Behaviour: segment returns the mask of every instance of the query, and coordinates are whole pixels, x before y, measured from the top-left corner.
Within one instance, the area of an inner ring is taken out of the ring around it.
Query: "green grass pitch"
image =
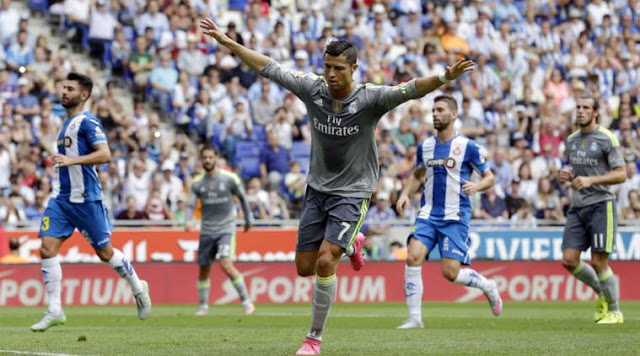
[[[395,330],[406,318],[405,304],[342,304],[333,306],[324,335],[323,355],[587,355],[640,355],[640,302],[622,302],[625,320],[623,325],[597,325],[592,321],[596,303],[506,303],[502,317],[491,316],[487,303],[426,303],[423,307],[425,330]],[[13,354],[20,352],[84,355],[294,355],[310,325],[310,305],[258,305],[255,315],[244,316],[239,305],[211,306],[209,316],[194,317],[195,306],[155,306],[151,317],[145,321],[137,320],[135,306],[117,307],[66,307],[67,325],[54,327],[43,333],[32,333],[28,327],[39,320],[44,308],[0,308],[0,350],[0,354]]]

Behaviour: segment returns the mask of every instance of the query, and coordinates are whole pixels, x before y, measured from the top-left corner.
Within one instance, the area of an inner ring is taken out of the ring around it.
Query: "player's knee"
[[[297,274],[302,277],[307,277],[313,275],[315,272],[313,267],[315,266],[311,265],[300,265],[300,264],[296,266],[297,268]]]
[[[570,258],[567,258],[563,257],[562,262],[561,262],[563,267],[570,272],[576,269],[579,263],[579,260],[575,260]]]
[[[48,245],[42,244],[40,248],[40,255],[42,259],[46,259],[51,258],[56,256],[56,253],[53,247]]]
[[[442,269],[442,274],[444,278],[452,282],[456,279],[459,272],[459,270],[457,269],[451,268],[447,266],[443,266]]]
[[[421,266],[423,259],[422,257],[416,254],[408,254],[407,257],[406,264],[409,266],[415,267],[416,266]]]
[[[336,262],[333,257],[330,253],[321,253],[318,257],[316,264],[316,269],[317,271],[321,271],[326,273],[331,272],[332,269],[334,269]]]

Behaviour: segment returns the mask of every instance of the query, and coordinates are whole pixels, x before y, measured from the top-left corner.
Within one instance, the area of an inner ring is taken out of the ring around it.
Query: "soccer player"
[[[594,97],[587,96],[576,99],[576,119],[580,129],[568,136],[566,140],[566,156],[570,167],[561,169],[558,174],[560,182],[569,184],[572,189],[571,207],[568,211],[563,237],[563,266],[578,279],[592,288],[598,295],[597,308],[594,320],[599,324],[610,324],[623,323],[623,317],[618,304],[618,281],[612,270],[608,265],[608,256],[614,249],[617,224],[616,211],[614,201],[615,197],[608,186],[624,182],[626,178],[625,163],[620,151],[618,140],[610,131],[598,125],[598,102]],[[580,260],[581,252],[591,248],[591,266]]]
[[[370,85],[356,85],[351,77],[358,68],[356,47],[351,43],[344,41],[334,41],[328,44],[324,53],[324,76],[302,73],[286,68],[267,57],[238,44],[227,36],[209,18],[201,22],[204,33],[214,38],[219,44],[228,48],[241,60],[251,68],[295,94],[305,103],[311,122],[311,159],[304,205],[301,213],[295,260],[298,274],[302,276],[316,275],[312,301],[312,317],[311,328],[297,354],[320,354],[322,335],[326,320],[336,293],[336,271],[338,263],[345,252],[350,258],[353,269],[358,270],[365,264],[362,252],[364,237],[357,237],[368,208],[369,199],[376,186],[379,166],[375,137],[375,128],[381,116],[393,108],[409,100],[419,98],[474,68],[471,60],[460,60],[436,76],[416,79],[393,87]]]
[[[91,94],[93,83],[89,77],[76,73],[69,73],[63,85],[62,104],[66,110],[67,117],[58,135],[57,152],[52,158],[56,173],[53,183],[53,193],[43,214],[39,234],[41,241],[42,274],[47,293],[48,310],[39,322],[31,326],[31,331],[44,331],[53,326],[66,323],[66,318],[61,305],[61,290],[62,272],[60,262],[57,256],[60,246],[77,228],[92,246],[100,260],[107,263],[122,277],[129,283],[135,298],[139,319],[145,319],[151,311],[151,302],[147,283],[139,279],[133,267],[122,252],[112,247],[110,240],[113,227],[108,217],[107,209],[102,203],[102,190],[94,165],[109,162],[111,155],[103,127],[97,118],[83,109]]]
[[[482,150],[476,142],[458,133],[454,128],[458,113],[456,100],[450,96],[443,95],[435,97],[432,111],[434,127],[438,133],[418,144],[416,166],[398,200],[397,209],[401,216],[410,203],[410,197],[425,180],[422,204],[408,239],[408,255],[405,270],[405,294],[410,318],[398,329],[423,328],[421,304],[423,292],[422,263],[437,244],[442,258],[441,269],[443,277],[450,281],[482,290],[487,298],[494,315],[499,316],[502,310],[502,301],[494,281],[487,279],[472,269],[460,265],[470,265],[469,246],[469,222],[472,211],[469,196],[477,192],[492,189],[495,178],[485,161]],[[482,175],[482,179],[476,183],[469,181],[473,170]]]
[[[212,146],[206,146],[201,149],[200,156],[205,172],[204,176],[193,183],[187,206],[185,228],[190,231],[193,227],[193,214],[198,198],[201,202],[202,219],[198,252],[199,276],[197,287],[199,298],[199,308],[196,312],[197,316],[208,315],[209,305],[210,282],[209,278],[211,265],[214,260],[218,260],[222,270],[229,278],[240,296],[245,314],[251,314],[256,310],[249,296],[245,283],[241,274],[234,266],[232,261],[235,257],[235,242],[234,195],[241,203],[245,220],[244,232],[248,231],[251,226],[251,213],[245,198],[241,180],[234,174],[218,168],[216,164],[218,157],[217,153]]]

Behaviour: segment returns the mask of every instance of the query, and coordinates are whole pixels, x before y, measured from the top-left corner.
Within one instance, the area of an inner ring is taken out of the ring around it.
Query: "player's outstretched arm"
[[[258,72],[265,68],[265,67],[270,60],[270,58],[262,54],[245,47],[241,45],[227,36],[212,20],[207,18],[200,21],[200,26],[204,31],[205,34],[215,39],[219,44],[228,48],[239,58],[252,69]]]
[[[419,96],[421,97],[439,88],[442,84],[450,82],[456,79],[465,73],[474,70],[475,63],[471,60],[461,59],[452,65],[447,67],[445,71],[439,75],[428,77],[423,77],[416,79],[416,89]]]
[[[418,190],[418,189],[424,180],[424,177],[426,173],[426,170],[424,166],[420,166],[419,168],[415,168],[413,174],[411,174],[404,188],[403,189],[396,205],[396,210],[400,216],[404,216],[404,212],[406,208],[410,205],[410,200],[409,196]]]
[[[58,154],[54,155],[52,159],[54,164],[58,167],[63,167],[75,165],[92,165],[106,163],[110,162],[111,158],[111,153],[109,147],[107,143],[102,143],[94,145],[94,151],[89,154],[77,157],[69,157],[62,154]]]

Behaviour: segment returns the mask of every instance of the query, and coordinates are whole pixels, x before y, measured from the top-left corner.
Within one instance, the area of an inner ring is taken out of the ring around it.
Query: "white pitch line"
[[[38,352],[23,351],[11,350],[0,350],[0,353],[18,354],[25,355],[47,356],[77,356],[79,355],[64,354],[58,353]]]

